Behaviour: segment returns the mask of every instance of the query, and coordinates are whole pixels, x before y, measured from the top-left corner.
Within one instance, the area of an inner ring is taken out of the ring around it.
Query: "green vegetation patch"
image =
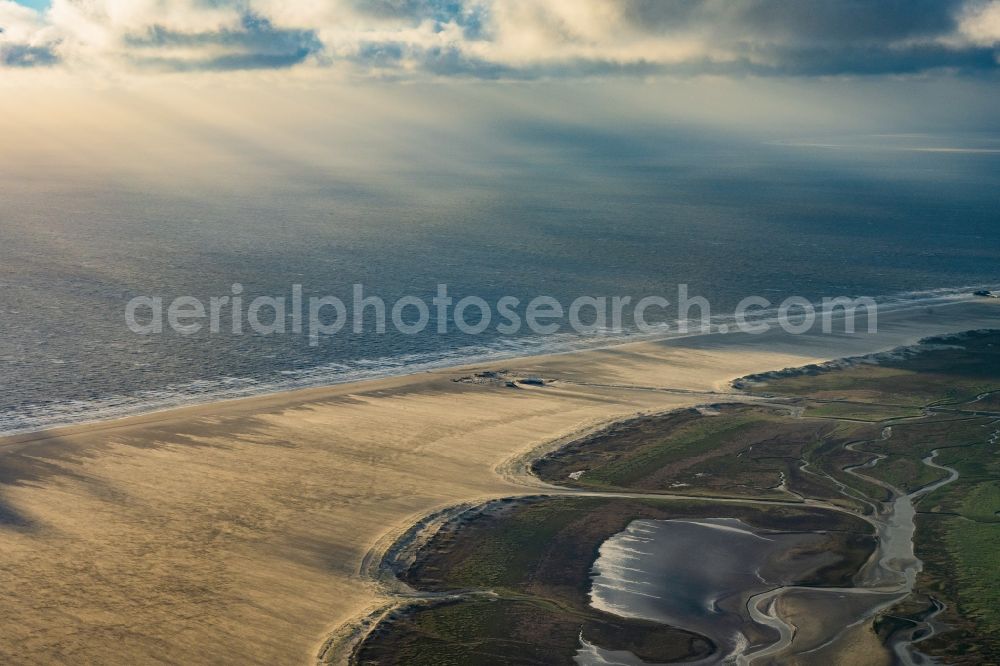
[[[472,518],[458,519],[441,530],[426,546],[415,563],[401,576],[408,584],[419,589],[438,591],[485,589],[504,592],[538,594],[572,605],[587,605],[591,565],[596,559],[600,544],[634,520],[721,517],[737,518],[760,528],[794,532],[828,530],[829,548],[844,547],[847,540],[864,550],[843,556],[847,564],[836,564],[815,574],[815,580],[827,585],[848,584],[857,557],[867,557],[872,529],[868,523],[848,514],[809,507],[706,503],[693,500],[644,500],[568,497],[530,500],[513,503],[496,502],[479,511]]]
[[[981,394],[1000,389],[1000,335],[996,332],[975,332],[962,335],[928,340],[918,352],[879,359],[879,363],[860,363],[844,368],[833,365],[813,365],[781,372],[759,375],[744,383],[751,392],[778,395],[791,395],[822,399],[837,399],[887,406],[964,405]]]
[[[923,463],[919,457],[903,457],[893,456],[879,462],[875,467],[861,470],[864,475],[887,483],[905,492],[911,492],[942,479],[947,476],[947,472],[929,466]]]
[[[795,496],[782,487],[782,481],[791,493],[800,492],[794,485],[800,481],[822,497],[837,497],[836,488],[820,476],[803,475],[799,471],[804,453],[831,437],[854,436],[869,425],[791,418],[785,412],[769,408],[740,405],[716,406],[717,415],[705,416],[693,408],[664,416],[643,418],[619,425],[570,445],[535,463],[534,470],[537,475],[550,482],[597,490],[626,490],[695,495],[793,500]]]
[[[996,523],[1000,522],[1000,479],[977,484],[965,495],[960,508],[961,515],[973,521]],[[1000,540],[995,544],[998,551],[1000,551]],[[1000,578],[1000,570],[997,570],[997,577]]]
[[[949,549],[956,564],[956,571],[959,583],[958,599],[960,611],[978,625],[982,636],[993,636],[995,640],[1000,628],[1000,586],[998,582],[1000,569],[1000,525],[957,519],[950,522],[947,537]]]
[[[872,423],[903,418],[920,417],[921,411],[914,407],[903,407],[883,406],[852,402],[810,402],[807,408],[807,416],[863,421]]]
[[[480,597],[466,600],[420,606],[401,611],[381,625],[378,630],[359,650],[355,661],[363,665],[386,664],[475,666],[497,664],[572,664],[581,633],[609,649],[627,650],[648,660],[662,662],[686,660],[710,654],[713,647],[700,637],[655,623],[621,619],[608,615],[582,614],[539,599],[528,598],[520,599]]]

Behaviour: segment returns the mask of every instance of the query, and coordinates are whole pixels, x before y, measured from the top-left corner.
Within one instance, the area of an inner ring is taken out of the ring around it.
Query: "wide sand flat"
[[[730,379],[741,375],[908,344],[925,335],[996,326],[997,303],[974,302],[881,316],[878,336],[792,336],[784,334],[709,336],[526,359],[494,364],[560,381],[542,389],[514,389],[454,383],[466,370],[453,370],[221,403],[0,440],[0,663],[311,663],[328,633],[380,603],[379,589],[359,573],[363,558],[375,544],[437,507],[525,491],[496,474],[497,465],[536,446],[638,411],[662,410],[711,400],[711,396],[649,389],[723,390]]]

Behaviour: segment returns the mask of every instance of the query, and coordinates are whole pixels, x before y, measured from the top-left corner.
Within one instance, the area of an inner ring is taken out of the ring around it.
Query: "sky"
[[[109,76],[117,72],[324,68],[382,77],[466,77],[486,79],[675,74],[806,76],[915,74],[938,71],[969,74],[996,71],[1000,36],[1000,0],[615,0],[18,0],[0,0],[0,64],[8,68],[77,68]]]
[[[915,140],[916,146],[995,150],[1000,115],[1000,0],[345,0],[0,0],[0,150],[7,169],[98,173],[103,169],[136,174],[160,164],[185,165],[172,174],[195,173],[189,165],[319,163],[346,173],[434,162],[464,173],[472,163],[509,158],[512,127],[544,127],[599,143],[611,137],[637,142],[675,128],[705,137],[753,136],[766,140],[822,143],[829,134],[991,135],[985,139]]]

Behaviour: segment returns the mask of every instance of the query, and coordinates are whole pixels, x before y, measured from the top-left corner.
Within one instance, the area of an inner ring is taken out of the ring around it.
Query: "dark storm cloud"
[[[973,71],[997,69],[996,48],[956,44],[955,36],[963,10],[974,3],[958,0],[618,0],[633,26],[651,35],[674,36],[689,34],[706,34],[720,50],[736,56],[723,65],[717,60],[703,63],[704,70],[717,72],[814,75],[912,73],[941,68]],[[692,63],[666,68],[690,70]]]
[[[56,44],[71,45],[65,58],[116,58],[141,67],[186,70],[282,69],[308,61],[314,64],[349,64],[360,73],[405,77],[419,75],[486,79],[671,74],[810,76],[912,74],[941,70],[969,74],[997,71],[1000,40],[1000,0],[582,0],[555,2],[548,0],[332,0],[327,4],[308,0],[176,0],[184,20],[156,11],[118,26],[106,0],[88,0],[86,21],[7,8],[0,20],[21,21],[17,40],[0,35],[0,65],[24,67],[58,63]],[[88,24],[105,26],[111,38],[91,41],[96,33]]]
[[[707,30],[724,38],[774,39],[798,42],[822,42],[853,43],[867,41],[883,42],[918,37],[946,35],[956,28],[956,17],[965,0],[619,0],[625,14],[638,26],[644,27],[651,32],[688,32],[692,30]]]
[[[359,10],[373,16],[462,26],[466,39],[488,44],[501,33],[545,33],[549,48],[536,59],[519,57],[515,63],[469,55],[463,43],[446,48],[410,44],[367,42],[354,60],[385,69],[395,60],[437,75],[483,78],[527,78],[662,73],[744,75],[790,75],[809,76],[911,74],[941,69],[969,73],[997,70],[996,46],[972,43],[961,34],[961,21],[968,9],[985,6],[983,0],[580,0],[576,8],[622,19],[602,32],[599,24],[577,33],[571,16],[550,5],[519,0],[466,1],[406,0],[356,1]],[[654,45],[673,41],[700,40],[705,52],[679,59],[659,58]],[[622,56],[621,43],[632,35],[655,48]],[[521,24],[500,23],[500,14],[516,15]],[[584,56],[573,48],[582,45],[588,48]]]

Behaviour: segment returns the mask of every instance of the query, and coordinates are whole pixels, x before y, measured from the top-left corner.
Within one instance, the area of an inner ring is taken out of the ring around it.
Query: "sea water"
[[[716,316],[724,318],[745,295],[760,295],[776,303],[787,296],[876,296],[885,304],[933,302],[998,282],[1000,154],[903,151],[893,148],[832,150],[777,142],[675,136],[666,131],[628,143],[596,139],[580,129],[580,136],[539,132],[510,138],[511,161],[478,163],[475,168],[411,167],[373,176],[256,169],[163,183],[117,174],[0,164],[0,433],[216,399],[439,367],[472,359],[491,359],[599,344],[635,334],[633,321],[626,318],[623,332],[578,335],[564,326],[557,336],[501,335],[492,327],[480,335],[437,334],[433,325],[421,335],[386,334],[341,332],[312,347],[302,335],[214,334],[138,336],[125,324],[125,304],[134,296],[226,296],[240,282],[246,303],[258,296],[287,296],[293,284],[302,284],[306,295],[333,295],[349,300],[354,283],[390,303],[407,294],[430,301],[440,283],[456,298],[477,295],[491,303],[508,294],[524,301],[547,294],[567,304],[579,296],[675,296],[678,283],[709,300]],[[660,323],[669,325],[678,314],[666,311]]]

